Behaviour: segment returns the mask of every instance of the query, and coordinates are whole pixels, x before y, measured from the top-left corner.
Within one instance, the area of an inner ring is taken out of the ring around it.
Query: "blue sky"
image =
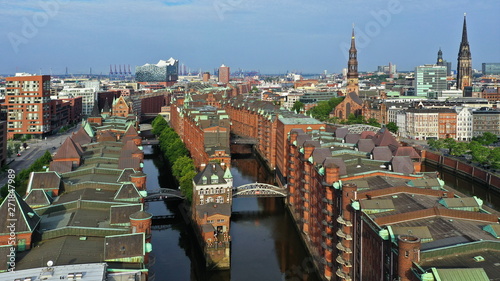
[[[302,0],[101,0],[0,0],[0,73],[29,72],[64,73],[66,66],[72,74],[87,73],[92,66],[93,73],[108,73],[110,64],[140,65],[174,57],[191,68],[210,71],[224,63],[233,69],[259,70],[263,73],[282,73],[288,71],[299,71],[304,73],[339,72],[347,65],[345,49],[349,42],[353,22],[357,33],[359,69],[363,71],[374,71],[378,65],[396,64],[399,70],[412,70],[417,65],[435,63],[438,49],[442,49],[444,58],[455,68],[462,30],[463,12],[467,13],[468,32],[474,68],[480,69],[483,62],[500,62],[500,1],[496,0]]]

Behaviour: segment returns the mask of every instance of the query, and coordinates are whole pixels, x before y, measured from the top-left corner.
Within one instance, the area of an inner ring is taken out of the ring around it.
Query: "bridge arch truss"
[[[233,188],[233,197],[287,197],[287,191],[285,188],[281,188],[273,185],[262,183],[252,183],[248,184],[242,185],[241,186]]]

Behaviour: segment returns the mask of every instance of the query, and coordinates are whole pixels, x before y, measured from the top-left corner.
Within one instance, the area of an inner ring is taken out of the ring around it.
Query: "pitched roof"
[[[231,205],[229,204],[207,203],[209,204],[199,205],[196,208],[196,213],[197,211],[199,218],[203,218],[205,213],[206,213],[208,217],[218,214],[220,215],[229,216],[231,215]]]
[[[135,157],[120,157],[119,160],[118,165],[118,169],[127,169],[125,168],[139,169],[140,167],[141,160],[139,158]]]
[[[82,145],[90,143],[92,140],[90,136],[88,134],[83,127],[79,127],[81,128],[75,133],[71,136],[74,142],[79,144]]]
[[[128,224],[130,221],[130,216],[135,213],[141,210],[142,210],[142,204],[133,204],[129,205],[121,205],[111,206],[110,211],[110,224]]]
[[[348,96],[351,100],[360,105],[362,105],[363,102],[362,101],[359,97],[355,92],[352,92],[348,93]]]
[[[69,172],[72,171],[72,167],[73,163],[72,161],[51,161],[49,165],[49,169],[50,171],[54,171],[62,174],[63,173]]]
[[[398,147],[396,151],[394,152],[394,156],[408,156],[413,159],[418,159],[422,158],[420,156],[413,147],[409,147],[408,146],[404,147]]]
[[[134,128],[136,127],[131,124],[130,124],[124,135],[127,136],[137,136],[138,134],[137,130]]]
[[[82,154],[82,150],[80,146],[79,145],[77,146],[70,137],[68,137],[59,148],[53,158],[54,160],[61,159],[67,159],[80,158]]]
[[[372,139],[359,139],[357,143],[358,150],[364,152],[370,153],[375,147],[375,145]]]
[[[346,127],[341,127],[343,128],[338,128],[335,132],[335,136],[338,138],[342,138],[342,139],[349,133],[349,129]]]
[[[27,204],[31,207],[33,208],[47,206],[51,204],[53,200],[44,190],[40,189],[34,189],[29,192],[29,193],[24,199]]]
[[[467,281],[471,280],[478,281],[487,281],[492,280],[488,276],[483,268],[432,268],[432,271],[436,279],[442,281]],[[495,276],[490,276],[493,277]]]
[[[90,115],[90,117],[101,117],[100,112],[99,110],[97,101],[94,101],[94,103],[92,111]]]
[[[110,106],[107,98],[105,101],[104,107],[103,105],[102,111],[103,113],[106,112],[111,112]]]
[[[380,130],[375,135],[373,139],[376,146],[387,146],[392,145],[399,148],[400,144],[399,143],[391,133],[390,131],[384,128]]]
[[[421,239],[422,240],[427,240],[425,241],[433,240],[432,234],[431,234],[429,229],[427,226],[403,227],[393,226],[391,227],[393,231],[395,236],[400,235],[412,235],[417,237]]]
[[[386,146],[378,146],[380,147],[375,147],[372,152],[373,158],[373,160],[390,161],[392,161],[391,160],[393,156],[391,150]]]
[[[57,189],[60,187],[61,179],[57,172],[53,171],[48,171],[50,172],[31,172],[28,184],[28,191],[35,189]]]
[[[8,228],[9,226],[8,220],[15,220],[15,232],[18,233],[29,232],[33,232],[40,223],[40,218],[26,202],[20,197],[18,193],[14,191],[7,196],[0,206],[0,221],[5,222],[0,225],[0,235],[8,234],[12,231]],[[15,211],[11,212],[13,208]]]
[[[212,176],[216,176],[218,181],[218,184],[222,184],[227,183],[224,177],[225,172],[224,170],[219,163],[211,163],[206,165],[204,169],[193,178],[193,182],[194,181],[196,185],[203,185],[212,184],[210,180],[205,183],[203,182],[203,178],[208,179],[212,179]]]
[[[131,234],[110,236],[106,236],[105,239],[104,260],[108,261],[124,259],[135,257],[144,256],[145,251],[144,246],[144,233],[134,233],[136,234]]]
[[[357,143],[360,138],[360,134],[358,134],[350,133],[346,135],[344,139],[346,143],[355,144]]]
[[[134,184],[130,183],[124,183],[116,193],[115,198],[113,199],[118,200],[137,199],[142,198]]]
[[[380,209],[387,210],[389,209],[394,210],[395,208],[394,204],[392,200],[393,199],[372,199],[370,200],[360,200],[360,204],[362,209],[364,210],[368,209],[375,210]]]
[[[479,208],[480,206],[475,197],[462,197],[460,198],[443,198],[438,202],[440,203],[446,207],[451,209],[458,208],[467,208],[471,207],[475,208]]]
[[[413,174],[414,172],[414,168],[413,163],[410,157],[406,156],[394,156],[391,162],[393,171],[397,173],[409,174]]]

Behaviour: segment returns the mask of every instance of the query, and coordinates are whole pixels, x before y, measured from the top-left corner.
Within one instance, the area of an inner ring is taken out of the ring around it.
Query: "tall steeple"
[[[437,61],[436,65],[440,66],[444,65],[444,62],[442,56],[442,52],[441,48],[439,48]]]
[[[357,51],[355,45],[355,40],[354,25],[353,25],[351,41],[351,46],[349,50],[348,70],[347,75],[347,93],[355,92],[357,94],[359,93],[358,76],[358,70]]]
[[[462,34],[462,38],[458,55],[457,76],[457,88],[462,90],[466,87],[472,85],[472,71],[471,54],[467,36],[466,18],[466,14],[464,14],[463,30]]]

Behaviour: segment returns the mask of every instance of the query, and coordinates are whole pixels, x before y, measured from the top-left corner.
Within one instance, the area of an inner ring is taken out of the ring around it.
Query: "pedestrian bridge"
[[[233,197],[287,197],[287,192],[285,188],[281,188],[273,185],[262,183],[252,183],[248,184],[242,185],[241,186],[233,188]]]
[[[180,190],[176,190],[167,188],[158,188],[160,189],[152,190],[148,190],[148,194],[146,198],[145,196],[145,202],[158,201],[174,199],[180,200],[178,199],[185,199],[184,195],[183,197]]]

